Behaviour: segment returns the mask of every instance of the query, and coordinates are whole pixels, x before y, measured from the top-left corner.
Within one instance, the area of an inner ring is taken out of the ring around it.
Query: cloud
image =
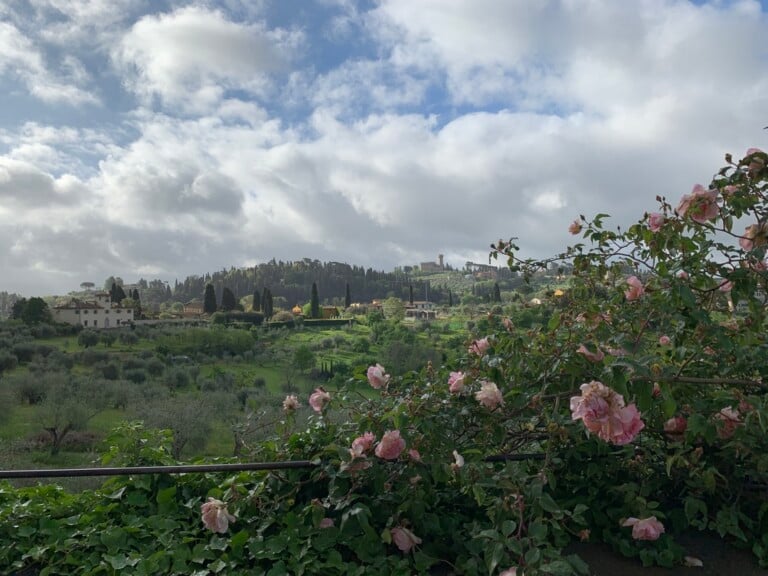
[[[300,34],[277,30],[267,30],[263,24],[247,24],[230,21],[220,12],[197,7],[187,7],[168,14],[143,17],[126,33],[115,52],[114,59],[125,75],[127,84],[134,92],[146,100],[156,96],[168,107],[179,105],[191,111],[208,111],[224,97],[228,90],[242,90],[254,95],[263,94],[268,88],[270,74],[285,67],[293,47],[300,41]]]
[[[499,102],[540,111],[555,107],[566,111],[577,110],[608,114],[615,108],[641,106],[650,99],[670,93],[696,98],[697,90],[707,86],[706,92],[731,82],[756,83],[755,70],[765,70],[764,16],[758,1],[746,0],[732,4],[699,6],[682,0],[648,0],[630,3],[570,0],[529,3],[500,3],[492,0],[456,1],[427,0],[420,2],[386,0],[370,13],[370,27],[389,50],[393,66],[436,68],[442,72],[452,101],[477,105]]]
[[[17,286],[33,277],[59,291],[114,274],[128,279],[153,271],[165,279],[268,260],[309,257],[383,268],[432,260],[441,252],[455,267],[467,260],[486,262],[490,242],[516,236],[523,256],[549,257],[573,241],[566,228],[579,214],[612,213],[610,224],[632,225],[655,207],[655,195],[664,195],[673,204],[697,182],[706,183],[730,150],[736,156],[763,139],[768,89],[766,18],[755,1],[699,4],[678,0],[647,0],[630,3],[578,0],[502,3],[485,0],[384,0],[368,10],[344,0],[323,0],[323,20],[304,13],[300,32],[271,17],[276,6],[234,1],[186,4],[161,14],[147,13],[149,3],[125,1],[120,17],[105,15],[106,2],[32,0],[38,11],[39,32],[8,16],[0,29],[0,73],[42,97],[48,78],[78,89],[92,84],[104,96],[105,107],[51,118],[20,111],[21,127],[0,127],[0,267]],[[65,97],[55,82],[48,100]],[[107,62],[104,49],[114,39]]]
[[[31,95],[49,104],[65,104],[75,106],[98,103],[98,98],[80,85],[87,81],[87,75],[74,57],[67,58],[61,74],[55,74],[49,70],[42,53],[31,40],[12,24],[7,22],[0,22],[0,75],[9,74],[19,78]]]
[[[40,169],[34,164],[24,161],[0,156],[0,199],[2,199],[2,211],[12,215],[15,220],[24,220],[27,215],[26,210],[33,210],[38,207],[53,204],[57,209],[65,205],[77,202],[82,186],[78,179],[70,176],[63,176],[57,179]],[[46,156],[51,152],[43,148],[37,150],[38,155]],[[16,210],[25,210],[20,215]]]

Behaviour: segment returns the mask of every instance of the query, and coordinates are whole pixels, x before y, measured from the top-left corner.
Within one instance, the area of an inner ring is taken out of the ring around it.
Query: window
[[[85,314],[88,314],[89,312],[89,310],[85,309],[87,310],[83,310],[84,315]]]
[[[110,311],[107,309],[103,312],[106,314],[109,314]]]
[[[88,326],[88,320],[84,320],[83,323],[84,326]]]
[[[78,309],[76,309],[75,312],[75,314],[79,315],[80,314],[80,310]]]

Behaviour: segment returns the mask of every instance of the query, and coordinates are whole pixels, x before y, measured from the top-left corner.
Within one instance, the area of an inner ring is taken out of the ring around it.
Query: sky
[[[446,262],[460,269],[466,261],[487,262],[490,243],[517,236],[522,257],[547,257],[575,242],[567,227],[579,215],[611,214],[610,226],[628,226],[656,208],[657,194],[674,204],[697,183],[708,184],[728,151],[739,159],[749,147],[768,147],[768,1],[749,0],[218,0],[0,0],[0,289],[29,296],[63,295],[87,281],[101,285],[108,276],[169,280],[268,261],[313,258],[387,270],[445,256]]]

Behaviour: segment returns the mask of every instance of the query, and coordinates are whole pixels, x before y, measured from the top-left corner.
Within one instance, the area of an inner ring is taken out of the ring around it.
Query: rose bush
[[[550,260],[521,260],[513,240],[496,242],[490,254],[527,278],[552,265],[573,267],[565,295],[546,303],[548,320],[519,329],[516,317],[490,313],[478,334],[468,334],[459,365],[432,367],[391,378],[379,363],[331,393],[319,388],[306,400],[314,411],[308,429],[294,430],[291,414],[299,398],[290,401],[281,435],[258,445],[250,457],[262,461],[311,459],[313,468],[149,480],[113,480],[89,502],[90,513],[54,496],[44,513],[57,520],[55,541],[40,531],[41,506],[29,506],[28,496],[5,488],[0,492],[0,521],[13,517],[13,528],[0,528],[2,541],[20,542],[0,551],[0,560],[15,568],[40,558],[64,569],[89,557],[92,565],[132,562],[133,572],[156,552],[174,550],[180,573],[194,565],[201,573],[256,574],[587,574],[583,561],[561,551],[573,539],[607,542],[623,554],[666,566],[690,562],[674,536],[685,530],[709,530],[752,550],[762,564],[768,564],[768,437],[766,311],[768,270],[763,230],[768,218],[768,155],[752,148],[743,160],[726,164],[707,188],[698,185],[674,207],[659,195],[658,208],[625,230],[606,230],[604,214],[575,221],[568,229],[583,240]],[[225,534],[205,532],[198,516],[208,497],[221,502],[221,508],[238,520]],[[138,494],[149,499],[144,512],[131,512]],[[105,543],[92,530],[120,534]],[[153,518],[151,527],[136,518]]]

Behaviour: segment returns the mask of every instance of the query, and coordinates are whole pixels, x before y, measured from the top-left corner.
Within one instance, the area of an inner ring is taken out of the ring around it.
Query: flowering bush
[[[152,520],[157,538],[143,538],[144,546],[175,550],[181,574],[192,565],[211,573],[301,574],[587,574],[587,566],[577,557],[561,551],[573,539],[602,541],[648,565],[694,564],[674,537],[683,530],[711,530],[752,550],[763,565],[768,563],[768,459],[766,385],[768,375],[765,296],[768,292],[765,223],[768,219],[768,155],[751,149],[743,160],[726,164],[707,189],[698,185],[673,208],[661,195],[658,208],[622,232],[604,229],[605,214],[572,223],[568,230],[583,240],[551,260],[520,260],[513,240],[494,243],[492,253],[526,278],[543,268],[566,263],[574,270],[565,296],[550,304],[552,313],[545,324],[518,330],[513,319],[491,314],[481,334],[468,334],[459,366],[432,367],[393,378],[378,363],[332,393],[319,388],[307,399],[314,412],[309,427],[260,444],[251,456],[261,461],[311,459],[315,467],[221,477],[161,479],[149,486],[151,519],[170,509],[169,522],[198,529],[165,529],[162,519]],[[15,514],[13,537],[42,554],[38,533],[22,506],[0,490],[0,514]],[[95,522],[117,518],[116,504],[129,505],[138,485],[114,481],[101,496],[107,503]],[[142,537],[125,529],[119,546],[88,539],[94,558],[134,558],[131,546]],[[73,511],[59,501],[62,542],[77,542]],[[0,562],[21,567],[21,553],[14,546],[0,553]],[[235,526],[212,520],[221,510],[238,518]],[[286,431],[299,398],[286,399]],[[229,532],[212,534],[200,525],[200,510],[207,525]],[[208,497],[222,503],[205,509]],[[141,515],[122,515],[123,524]],[[54,546],[62,566],[66,556]]]

